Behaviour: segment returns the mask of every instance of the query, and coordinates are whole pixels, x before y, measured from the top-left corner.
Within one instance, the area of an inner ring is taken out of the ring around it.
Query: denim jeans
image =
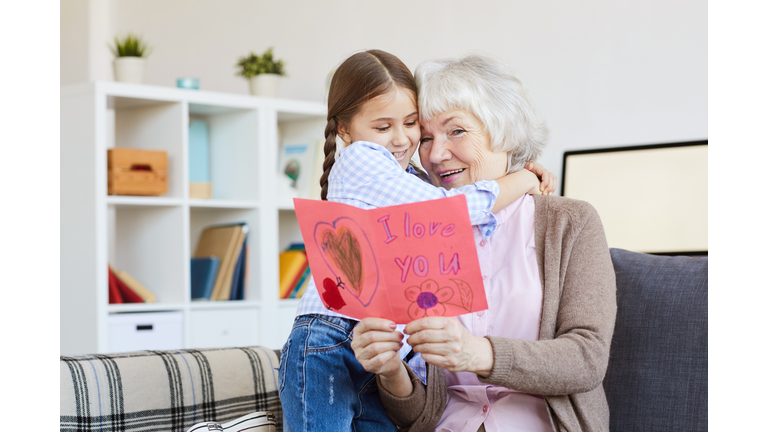
[[[292,432],[319,431],[353,431],[357,432],[378,431],[397,431],[396,427],[386,415],[380,400],[375,375],[365,371],[356,358],[351,347],[352,332],[357,321],[342,318],[311,314],[296,317],[289,339],[282,350],[279,372],[279,388],[284,420]]]

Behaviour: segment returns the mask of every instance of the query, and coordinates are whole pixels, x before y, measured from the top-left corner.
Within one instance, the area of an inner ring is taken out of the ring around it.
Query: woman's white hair
[[[491,150],[508,154],[507,173],[521,170],[528,161],[535,161],[540,156],[548,138],[549,131],[544,121],[539,119],[530,100],[526,88],[516,73],[507,65],[496,59],[481,54],[472,54],[458,59],[447,59],[423,62],[416,68],[415,77],[419,91],[418,97],[420,117],[424,121],[449,110],[461,109],[475,115],[483,124],[491,139]]]

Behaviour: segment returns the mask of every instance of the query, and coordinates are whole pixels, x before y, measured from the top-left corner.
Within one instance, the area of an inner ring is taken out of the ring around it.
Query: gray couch
[[[644,431],[707,431],[707,258],[660,257],[613,249],[611,253],[617,278],[618,311],[609,364],[604,385],[611,413],[611,430],[621,432]],[[205,420],[227,421],[255,411],[273,411],[278,417],[278,430],[282,430],[282,415],[277,390],[277,352],[260,347],[197,350],[155,351],[60,358],[60,431],[183,431],[195,423]]]
[[[673,257],[648,255],[612,248],[611,253],[617,280],[617,319],[611,347],[608,369],[603,383],[609,405],[611,430],[624,432],[643,431],[706,431],[708,415],[707,365],[708,349],[708,257]]]

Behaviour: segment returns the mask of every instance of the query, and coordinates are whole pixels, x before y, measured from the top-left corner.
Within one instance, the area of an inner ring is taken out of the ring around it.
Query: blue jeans
[[[311,314],[296,317],[291,333],[282,351],[279,373],[279,389],[284,419],[292,432],[319,431],[339,432],[344,431],[366,432],[371,431],[397,431],[396,427],[386,415],[380,400],[375,375],[365,371],[354,355],[351,345],[352,333],[357,321],[342,318]]]

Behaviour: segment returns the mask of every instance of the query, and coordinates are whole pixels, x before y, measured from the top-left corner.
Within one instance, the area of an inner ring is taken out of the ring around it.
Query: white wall
[[[458,55],[476,49],[502,58],[518,69],[530,87],[532,97],[552,130],[550,144],[540,162],[560,176],[562,153],[567,150],[700,139],[707,138],[707,2],[700,0],[614,2],[599,0],[572,1],[484,0],[473,1],[439,0],[373,2],[348,0],[301,1],[219,0],[89,0],[103,41],[90,40],[90,76],[81,80],[109,78],[109,56],[104,54],[104,46],[114,33],[139,32],[155,47],[148,64],[147,84],[174,86],[179,76],[197,76],[204,90],[247,93],[247,81],[234,75],[236,59],[252,50],[258,53],[273,45],[277,56],[286,61],[289,77],[282,82],[281,97],[323,101],[327,73],[356,50],[376,48],[394,53],[413,69],[423,60]],[[80,56],[67,57],[62,41],[62,86],[78,79],[64,74],[66,61],[82,61]],[[67,23],[62,12],[62,40]],[[62,11],[65,3],[85,0],[62,0]]]

